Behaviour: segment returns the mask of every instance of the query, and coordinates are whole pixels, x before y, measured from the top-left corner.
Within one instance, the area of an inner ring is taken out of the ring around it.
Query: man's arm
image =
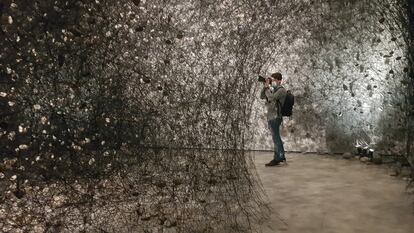
[[[278,88],[275,92],[271,92],[269,88],[268,88],[264,91],[266,98],[267,96],[268,100],[274,102],[282,98],[282,96],[286,95],[286,91],[285,88]]]
[[[269,88],[270,85],[270,81],[268,77],[266,80],[265,78],[265,81],[263,85],[264,85],[263,89],[262,89],[260,98],[262,99],[266,99],[267,101],[271,101],[267,98],[266,91],[267,91],[271,88]]]
[[[267,99],[265,92],[266,89],[270,89],[268,88],[262,88],[260,95],[260,98],[263,99]]]

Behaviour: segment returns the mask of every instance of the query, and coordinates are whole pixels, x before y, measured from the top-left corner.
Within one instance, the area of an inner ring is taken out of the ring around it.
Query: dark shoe
[[[275,160],[277,161],[275,162],[280,162],[278,163],[285,162],[286,164],[286,157],[284,157],[280,159]]]
[[[280,164],[281,163],[275,160],[273,160],[268,163],[264,165],[266,166],[276,166]]]
[[[286,163],[286,158],[284,158],[286,157],[282,158],[278,160],[276,160],[276,162],[281,163],[282,162]]]

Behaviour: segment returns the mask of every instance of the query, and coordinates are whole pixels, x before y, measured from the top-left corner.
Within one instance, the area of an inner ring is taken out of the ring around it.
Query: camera
[[[271,83],[272,79],[270,78],[266,78],[260,75],[258,77],[258,82],[264,82],[262,83],[266,82],[267,79],[269,80],[269,83]]]

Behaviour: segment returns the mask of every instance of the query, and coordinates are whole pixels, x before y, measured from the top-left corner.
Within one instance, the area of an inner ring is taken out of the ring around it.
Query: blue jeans
[[[279,129],[282,122],[282,118],[277,118],[268,121],[268,126],[271,132],[275,150],[274,155],[274,160],[278,161],[282,161],[285,157],[285,153],[283,145],[283,142],[280,135],[280,129]]]

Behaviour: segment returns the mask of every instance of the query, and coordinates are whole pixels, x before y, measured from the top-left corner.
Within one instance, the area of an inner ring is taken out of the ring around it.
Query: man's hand
[[[266,78],[264,83],[264,87],[267,88],[269,87],[270,83],[270,79],[268,78]]]

